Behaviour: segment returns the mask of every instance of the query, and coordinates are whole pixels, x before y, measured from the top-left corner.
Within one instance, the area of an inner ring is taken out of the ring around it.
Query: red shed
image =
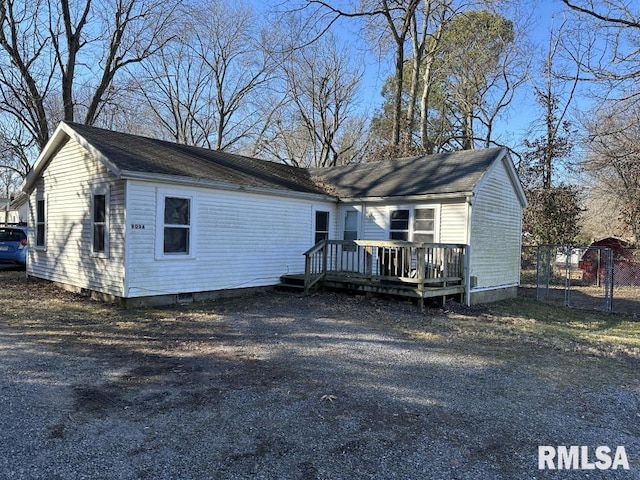
[[[629,243],[623,240],[611,237],[593,242],[583,255],[581,260],[578,265],[583,271],[583,280],[587,282],[595,282],[599,283],[605,276],[605,271],[606,265],[604,251],[611,250],[613,254],[614,282],[619,285],[622,280],[625,284],[637,284],[640,280],[640,264],[634,250],[630,249]]]

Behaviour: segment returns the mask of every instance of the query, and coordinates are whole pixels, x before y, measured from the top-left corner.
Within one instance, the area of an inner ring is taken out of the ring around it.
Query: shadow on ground
[[[5,441],[0,448],[0,470],[13,478],[291,478],[295,479],[414,478],[504,479],[560,478],[537,470],[537,445],[626,445],[629,452],[640,452],[637,362],[561,352],[549,346],[460,333],[461,326],[437,309],[422,315],[410,303],[333,294],[306,296],[276,293],[235,300],[171,308],[126,311],[71,295],[44,283],[29,281],[13,273],[1,276],[0,385]],[[561,478],[583,478],[568,471]],[[637,453],[631,464],[638,474]]]

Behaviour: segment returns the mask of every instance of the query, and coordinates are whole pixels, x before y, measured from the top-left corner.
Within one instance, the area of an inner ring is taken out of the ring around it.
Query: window
[[[190,236],[191,224],[190,220],[191,212],[191,202],[189,198],[169,197],[164,197],[164,231],[163,252],[170,255],[177,254],[190,254]]]
[[[92,204],[92,253],[99,255],[106,255],[108,250],[108,198],[106,194],[102,193],[100,194],[94,194]]]
[[[416,208],[414,212],[413,235],[413,241],[423,243],[433,243],[435,240],[435,208]]]
[[[408,240],[418,243],[433,243],[437,241],[437,213],[438,207],[432,206],[425,206],[421,207],[414,207],[390,211],[389,236],[390,240]]]
[[[45,200],[41,198],[36,200],[36,247],[45,248],[46,228],[46,219],[45,215],[46,211],[45,204]]]
[[[390,234],[389,238],[392,240],[409,240],[409,224],[410,210],[406,209],[407,210],[395,210],[391,212],[390,217]]]
[[[322,240],[327,240],[329,237],[329,212],[323,211],[315,211],[315,242],[316,244]]]
[[[345,213],[344,225],[343,240],[348,241],[355,241],[358,237],[358,210],[346,210]],[[353,246],[346,246],[342,249],[345,251],[355,251],[357,247]]]

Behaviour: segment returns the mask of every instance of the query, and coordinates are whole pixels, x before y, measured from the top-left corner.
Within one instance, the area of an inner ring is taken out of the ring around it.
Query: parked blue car
[[[7,263],[19,265],[26,265],[27,240],[27,226],[0,226],[0,263]]]

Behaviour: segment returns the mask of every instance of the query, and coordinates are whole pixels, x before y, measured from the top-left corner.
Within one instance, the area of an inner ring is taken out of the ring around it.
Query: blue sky
[[[520,87],[510,109],[509,118],[498,122],[498,132],[511,147],[517,149],[522,140],[526,135],[531,126],[533,119],[540,116],[534,100],[532,85],[528,83]],[[529,39],[539,51],[540,55],[547,47],[550,29],[559,25],[563,19],[564,4],[558,0],[534,0],[527,3],[529,7],[531,16]],[[366,63],[366,74],[363,80],[362,93],[363,103],[368,105],[368,109],[372,111],[382,102],[380,91],[385,79],[391,74],[393,67],[389,60],[381,64],[375,57]],[[535,64],[531,74],[535,75]]]
[[[354,58],[363,65],[364,71],[360,96],[360,106],[363,113],[369,117],[373,116],[375,109],[382,104],[381,88],[384,82],[393,72],[392,56],[382,59],[370,49],[357,25],[357,21],[352,19],[342,19],[334,25],[333,32],[353,49]],[[549,39],[549,33],[552,26],[556,28],[563,22],[563,12],[567,7],[559,0],[535,0],[527,2],[520,0],[516,3],[509,3],[507,10],[502,13],[509,18],[519,18],[530,17],[529,39],[533,45],[532,55],[537,57],[546,50]],[[521,86],[509,110],[509,118],[500,121],[496,127],[504,142],[514,149],[518,149],[535,119],[540,117],[533,94],[531,82]],[[251,0],[254,6],[261,11],[272,9],[286,10],[299,2],[287,0]],[[540,64],[534,60],[531,74],[535,82],[536,66]],[[346,0],[335,0],[334,5],[344,4]]]

